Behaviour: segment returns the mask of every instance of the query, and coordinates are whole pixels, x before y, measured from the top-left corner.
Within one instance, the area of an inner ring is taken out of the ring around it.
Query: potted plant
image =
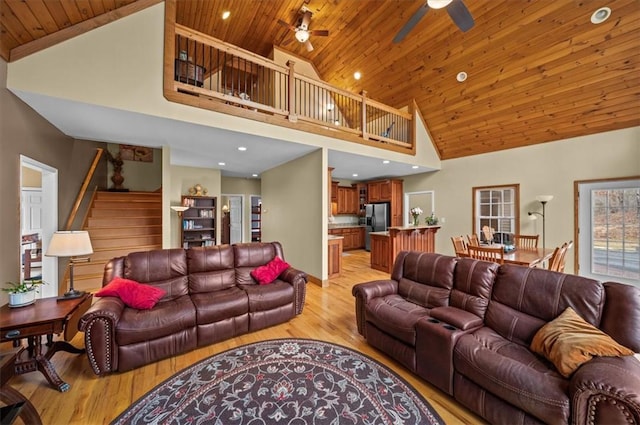
[[[4,291],[9,293],[9,307],[20,307],[29,305],[35,303],[35,296],[39,291],[39,285],[45,283],[40,279],[31,279],[20,282],[7,282],[8,287],[1,289]]]

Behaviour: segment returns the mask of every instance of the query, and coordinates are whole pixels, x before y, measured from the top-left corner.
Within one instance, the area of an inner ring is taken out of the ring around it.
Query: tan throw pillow
[[[619,344],[609,336],[580,317],[572,308],[568,307],[562,314],[552,321],[541,327],[534,337],[531,344],[531,350],[547,358],[563,376],[568,377],[580,366],[590,360],[595,356],[619,356],[634,355],[633,351]]]

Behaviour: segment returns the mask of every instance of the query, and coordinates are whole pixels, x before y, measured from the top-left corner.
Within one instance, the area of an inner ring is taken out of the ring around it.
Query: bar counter
[[[371,268],[389,273],[391,272],[395,258],[400,251],[410,251],[435,252],[435,235],[440,226],[419,225],[417,226],[403,226],[389,227],[388,231],[380,232],[371,232],[370,235],[371,244],[370,248],[371,252]]]

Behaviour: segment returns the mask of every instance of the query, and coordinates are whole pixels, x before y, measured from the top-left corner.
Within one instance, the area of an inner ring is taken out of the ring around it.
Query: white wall
[[[327,233],[327,202],[325,198],[327,179],[326,152],[320,149],[312,153],[262,173],[262,236],[264,242],[277,241],[282,243],[286,261],[295,267],[320,279],[327,279],[326,253]]]
[[[527,211],[541,211],[540,203],[534,197],[543,194],[553,195],[554,199],[546,205],[546,247],[555,247],[574,238],[574,180],[601,179],[640,175],[640,127],[631,128],[481,155],[442,161],[442,171],[409,176],[404,179],[404,192],[412,192],[426,190],[435,190],[436,216],[447,218],[436,237],[436,251],[449,255],[455,254],[450,237],[472,233],[472,188],[479,186],[520,184],[520,200],[521,234],[542,234],[542,220],[529,221]],[[572,273],[574,269],[574,249],[567,257],[566,271]]]

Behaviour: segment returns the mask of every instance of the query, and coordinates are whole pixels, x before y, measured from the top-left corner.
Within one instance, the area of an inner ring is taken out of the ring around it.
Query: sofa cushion
[[[111,296],[120,298],[127,306],[132,308],[146,310],[153,308],[156,304],[167,293],[162,289],[149,285],[141,284],[132,280],[116,277],[109,284],[97,291],[94,295],[97,297]]]
[[[190,293],[202,293],[227,289],[235,286],[234,254],[233,249],[230,245],[218,245],[220,246],[202,247],[195,247],[187,250],[187,262],[189,273],[188,279]]]
[[[568,393],[568,381],[563,377],[544,359],[537,356],[525,346],[509,341],[490,328],[482,327],[474,332],[461,336],[454,348],[453,361],[457,372],[494,395],[527,412],[545,423],[568,423],[570,411]]]
[[[403,259],[402,269],[394,266],[394,273],[401,273],[401,276],[393,276],[398,278],[398,294],[412,303],[428,308],[448,305],[450,293],[453,283],[453,276],[457,258],[438,254],[418,252],[409,252]]]
[[[246,314],[249,310],[248,299],[246,292],[236,287],[205,293],[192,294],[191,297],[196,309],[197,324],[199,325],[212,323]]]
[[[292,285],[278,279],[268,286],[260,285],[241,285],[240,288],[247,292],[249,307],[249,312],[255,312],[268,310],[292,303],[294,299],[294,289]]]
[[[196,325],[196,311],[190,296],[184,296],[158,303],[152,310],[138,310],[125,307],[116,326],[116,340],[118,345],[127,345],[155,339],[182,332]]]
[[[543,356],[553,363],[556,368],[563,376],[568,377],[579,367],[596,356],[617,356],[634,355],[633,351],[615,342],[611,337],[585,321],[569,307],[557,318],[543,326],[535,335],[531,344],[531,350]]]
[[[403,296],[396,294],[371,299],[365,308],[365,315],[366,321],[374,324],[377,328],[394,337],[412,346],[415,346],[416,340],[416,333],[415,324],[421,319],[429,316],[429,309],[419,305],[409,302]]]
[[[126,256],[124,262],[124,277],[142,283],[152,283],[156,286],[161,288],[167,292],[166,298],[171,299],[177,298],[188,294],[188,286],[186,254],[185,249],[160,249],[148,251],[130,253]]]
[[[595,326],[599,325],[605,299],[605,293],[602,284],[592,279],[535,268],[531,268],[513,265],[502,265],[499,269],[485,318],[485,324],[507,339],[528,347],[535,333],[545,324],[561,314],[567,307],[571,307],[587,321]]]
[[[256,281],[252,278],[250,274],[255,268],[266,264],[271,261],[274,257],[278,256],[284,260],[281,244],[275,241],[270,243],[242,243],[233,245],[236,277],[236,283],[242,285],[256,285]]]
[[[481,261],[468,258],[462,258],[457,262],[454,275],[454,282],[449,303],[452,306],[469,312],[481,318],[484,318],[491,296],[498,269],[498,264],[490,262]]]

